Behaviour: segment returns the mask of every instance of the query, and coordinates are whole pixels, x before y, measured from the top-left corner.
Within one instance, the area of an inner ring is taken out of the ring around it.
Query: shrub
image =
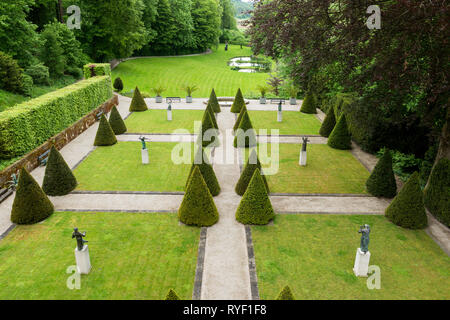
[[[247,148],[251,147],[256,146],[256,135],[247,112],[245,112],[242,117],[241,121],[237,130],[236,129],[236,134],[234,140],[234,147],[236,148],[240,148],[244,147]]]
[[[112,91],[110,78],[105,77],[98,77],[85,80],[41,96],[35,99],[26,101],[0,113],[0,158],[8,159],[22,155],[30,151],[43,143],[56,134],[70,126],[98,106],[112,97]]]
[[[305,97],[301,107],[301,112],[309,114],[317,114],[315,101],[313,94],[309,92],[308,92]]]
[[[82,78],[83,74],[83,72],[81,68],[73,67],[66,67],[66,73],[72,75],[75,79],[79,79]]]
[[[216,117],[211,105],[209,104],[208,104],[205,110],[205,112],[209,112],[209,114],[213,123],[214,127],[217,129],[218,129],[218,125]]]
[[[115,135],[119,135],[124,133],[128,130],[119,112],[116,107],[117,106],[113,106],[109,119],[109,123],[115,134]]]
[[[117,77],[114,81],[113,87],[115,88],[117,92],[121,92],[122,91],[124,86],[123,87],[123,82],[120,77]]]
[[[28,172],[24,167],[20,173],[18,186],[12,208],[11,215],[11,222],[18,224],[33,224],[42,221],[51,215],[54,211],[53,205],[33,177]]]
[[[244,194],[241,200],[238,208],[236,212],[236,220],[244,224],[264,225],[274,218],[275,214],[273,209],[262,177],[259,169],[257,167]]]
[[[71,170],[62,156],[58,150],[52,145],[45,171],[45,174],[42,187],[43,191],[48,195],[53,196],[62,196],[68,194],[75,189],[77,185],[77,181]]]
[[[386,217],[395,224],[402,227],[412,229],[421,229],[427,227],[427,217],[425,211],[423,200],[423,194],[420,186],[418,173],[416,171],[403,187],[387,208],[385,212]]]
[[[333,108],[329,108],[329,109],[323,122],[320,129],[319,134],[324,137],[329,137],[336,124],[336,120]]]
[[[10,56],[0,51],[0,88],[10,92],[22,93],[22,89],[23,85],[22,80],[22,75],[23,71],[18,64],[16,60],[15,60]]]
[[[199,168],[195,167],[188,183],[187,189],[180,207],[178,213],[179,220],[186,225],[193,225],[201,227],[214,225],[219,220],[219,215],[211,194],[201,173]]]
[[[285,286],[281,291],[278,296],[276,300],[295,300],[295,298],[289,286]]]
[[[28,75],[32,77],[33,81],[33,83],[41,85],[48,85],[50,84],[50,80],[49,69],[44,64],[40,63],[31,66],[26,69],[25,72]]]
[[[259,160],[256,154],[255,150],[252,150],[246,165],[235,187],[235,191],[238,195],[242,196],[245,192],[256,169],[259,169],[261,172],[261,165]],[[262,175],[262,177],[267,193],[270,193],[267,181],[265,175]],[[256,157],[256,162],[255,160]]]
[[[241,121],[244,114],[245,113],[247,112],[247,109],[245,105],[241,108],[241,110],[235,123],[233,129],[234,132],[238,129],[240,122]]]
[[[117,142],[114,132],[109,123],[104,115],[102,115],[98,129],[96,135],[94,143],[94,146],[110,146],[116,144]]]
[[[148,108],[138,88],[136,86],[133,96],[129,109],[130,112],[139,112],[148,110]]]
[[[214,89],[212,89],[209,99],[208,104],[211,104],[212,110],[216,113],[220,113],[221,111],[221,109],[216,95]]]
[[[22,84],[21,93],[26,96],[31,97],[33,92],[33,81],[32,77],[24,73],[23,73],[21,77],[22,79]]]
[[[40,56],[41,61],[48,67],[49,71],[51,77],[57,78],[61,77],[64,73],[66,66],[66,58],[64,54],[64,50],[58,38],[58,35],[49,28],[46,27],[41,33],[40,36],[43,41],[43,44]]]
[[[84,78],[87,79],[92,77],[92,69],[94,73],[94,76],[106,76],[111,77],[111,71],[110,64],[108,63],[88,63],[83,66],[83,70]]]
[[[203,147],[207,147],[209,145],[217,146],[219,145],[219,141],[217,137],[218,133],[218,131],[215,127],[211,116],[209,111],[205,110],[202,121],[202,133],[201,137],[202,139],[202,145]],[[215,134],[211,136],[211,140],[206,140],[205,135],[208,130],[214,130]]]
[[[351,138],[350,134],[348,130],[345,114],[343,114],[339,119],[336,125],[329,136],[327,144],[331,147],[337,149],[345,150],[347,149],[351,149]]]
[[[236,95],[234,100],[230,111],[233,113],[240,113],[241,109],[245,104],[245,102],[240,88],[239,88]]]
[[[440,159],[432,170],[430,177],[430,181],[424,191],[424,201],[426,206],[437,219],[448,227],[450,227],[450,160],[446,158]]]
[[[185,187],[185,191],[187,188],[187,186],[190,180],[190,178],[195,167],[198,167],[205,181],[212,196],[217,196],[220,192],[220,187],[216,176],[212,166],[209,161],[202,147],[198,147],[194,160],[194,162],[191,167]]]
[[[165,300],[181,300],[177,294],[173,289],[169,289],[169,290],[166,296]]]
[[[366,186],[369,193],[377,197],[382,197],[393,198],[397,192],[397,188],[394,173],[392,167],[392,159],[391,154],[389,150],[386,150],[381,158],[377,163],[374,169],[366,182]]]

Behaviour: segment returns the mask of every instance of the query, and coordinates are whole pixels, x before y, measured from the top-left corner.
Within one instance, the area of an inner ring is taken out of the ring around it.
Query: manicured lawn
[[[208,97],[212,88],[214,88],[218,96],[235,96],[237,89],[240,87],[244,95],[248,95],[252,92],[257,95],[257,84],[264,85],[268,77],[268,73],[244,73],[231,70],[227,63],[229,59],[238,56],[250,56],[252,53],[250,48],[230,45],[228,51],[224,50],[223,43],[219,48],[210,54],[200,56],[184,57],[162,57],[146,58],[131,60],[121,63],[118,67],[113,70],[112,75],[113,81],[117,76],[123,80],[124,88],[123,92],[127,92],[138,86],[141,92],[148,93],[153,97],[154,95],[150,88],[161,85],[167,89],[162,96],[176,96],[185,97],[186,93],[182,88],[187,84],[196,85],[200,88],[192,94],[195,97]]]
[[[307,151],[307,166],[300,166],[298,163],[301,144],[279,144],[279,170],[277,174],[267,176],[268,181],[271,193],[338,193],[361,194],[366,193],[365,186],[369,173],[351,153],[350,151],[333,149],[326,145],[308,144]],[[263,167],[269,167],[269,164],[265,165],[271,155],[272,144],[267,144],[267,154],[263,153],[259,149],[259,158]],[[245,159],[248,159],[248,151],[246,151]]]
[[[317,118],[314,115],[291,111],[284,111],[282,122],[277,122],[277,111],[249,111],[249,115],[253,126],[256,130],[262,129],[266,129],[268,130],[267,134],[270,134],[270,129],[279,129],[281,135],[300,135],[305,134],[314,135],[318,135],[321,124]]]
[[[414,231],[401,228],[391,223],[383,216],[307,215],[277,215],[273,226],[252,226],[252,234],[255,253],[259,292],[262,299],[274,299],[284,285],[289,285],[298,299],[450,299],[450,259],[433,241],[424,231]],[[357,278],[352,272],[356,250],[360,242],[359,226],[366,223],[371,226],[370,242],[369,249],[371,253],[370,265],[378,265],[381,270],[381,289],[368,289],[366,285],[367,278]]]
[[[126,119],[127,133],[171,133],[177,129],[182,129],[187,130],[191,133],[194,133],[194,121],[198,121],[201,122],[204,111],[198,110],[172,110],[172,121],[167,120],[167,110],[149,110],[144,112],[134,112]]]
[[[149,154],[150,163],[144,166],[141,161],[141,142],[119,142],[118,144],[108,147],[99,147],[88,156],[89,157],[77,167],[74,172],[79,184],[77,188],[79,190],[122,191],[183,191],[193,158],[193,143],[186,143],[188,149],[191,148],[191,157],[189,157],[189,164],[181,164],[177,165],[172,162],[172,149],[179,143],[165,143],[151,142],[147,143]]]
[[[175,214],[148,213],[144,214],[126,213],[93,213],[65,212],[54,214],[43,223],[27,226],[18,226],[4,239],[0,242],[0,299],[164,299],[168,290],[172,288],[184,299],[191,299],[194,281],[198,247],[199,229],[179,225]],[[90,274],[81,276],[81,288],[72,290],[67,288],[66,281],[71,274],[66,273],[67,268],[75,264],[74,250],[77,242],[70,237],[76,225],[82,231],[86,231],[92,267]]]

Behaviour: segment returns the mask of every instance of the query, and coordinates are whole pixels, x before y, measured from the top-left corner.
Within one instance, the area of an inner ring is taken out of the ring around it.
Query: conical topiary
[[[247,112],[245,112],[242,117],[241,121],[237,130],[236,131],[234,141],[233,143],[236,148],[240,148],[244,147],[247,148],[256,146],[256,135],[249,117]]]
[[[209,111],[207,110],[206,110],[203,116],[202,123],[202,147],[206,147],[211,144],[214,146],[218,146],[219,142],[217,138],[218,134],[218,130],[215,127]],[[211,138],[209,141],[209,136],[211,136]],[[207,133],[207,130],[209,134],[205,134]],[[208,135],[208,137],[205,136]],[[211,130],[213,131],[208,131]]]
[[[198,147],[194,160],[194,162],[191,167],[186,184],[185,189],[186,190],[188,184],[193,171],[195,167],[198,167],[205,181],[212,196],[217,196],[220,192],[220,187],[216,176],[212,166],[209,161],[202,147]]]
[[[395,224],[402,227],[412,229],[421,229],[427,227],[427,217],[425,211],[422,191],[420,187],[419,176],[415,171],[385,211],[386,217]]]
[[[51,215],[54,211],[54,207],[44,192],[35,180],[24,167],[20,173],[18,185],[11,213],[11,222],[18,224],[33,224],[42,221]]]
[[[221,111],[219,103],[216,95],[214,89],[212,89],[208,103],[209,104],[210,104],[212,108],[215,113],[220,113]]]
[[[342,114],[342,115],[339,119],[336,125],[329,136],[327,144],[332,148],[344,150],[351,149],[351,136],[348,130],[345,114]]]
[[[114,132],[109,123],[104,115],[102,115],[97,132],[94,143],[94,146],[109,146],[113,145],[118,142],[117,141]]]
[[[308,92],[305,97],[302,104],[300,111],[303,113],[312,114],[317,114],[315,101],[313,94],[312,94],[309,92]]]
[[[117,106],[113,106],[109,119],[109,123],[115,134],[118,135],[125,133],[127,130],[127,128],[121,116],[116,107]]]
[[[246,165],[236,185],[235,190],[237,194],[242,196],[245,192],[256,169],[259,169],[261,172],[261,165],[259,160],[256,154],[255,150],[252,150]],[[265,175],[262,175],[262,177],[267,193],[270,193],[267,181]],[[256,157],[256,162],[255,160]]]
[[[114,81],[113,87],[115,88],[117,92],[121,92],[123,89],[123,82],[120,77],[117,77]]]
[[[219,129],[216,117],[214,112],[211,106],[211,105],[208,104],[205,110],[205,112],[209,112],[211,119],[213,122],[214,127],[217,129]]]
[[[177,294],[173,289],[169,289],[169,290],[166,296],[165,300],[181,300],[179,296]]]
[[[264,225],[274,218],[275,214],[268,195],[266,189],[265,185],[258,168],[255,171],[247,189],[244,194],[241,200],[238,208],[236,212],[236,220],[244,224]]]
[[[243,116],[247,111],[247,110],[245,103],[243,107],[242,107],[237,119],[234,125],[233,130],[234,132],[238,129],[240,122],[241,121]]]
[[[367,191],[374,196],[379,197],[393,198],[397,192],[397,188],[394,173],[392,167],[392,157],[390,152],[387,148],[383,155],[376,165],[374,169],[366,182]]]
[[[446,158],[442,158],[435,165],[431,172],[428,184],[424,191],[424,201],[425,205],[434,216],[441,222],[448,227],[450,227],[450,160]]]
[[[200,169],[196,166],[193,171],[188,184],[187,189],[180,207],[178,211],[178,217],[181,222],[187,225],[193,225],[201,227],[214,225],[219,220],[219,215],[212,196],[205,181],[202,176]]]
[[[295,298],[289,286],[285,286],[281,291],[278,296],[276,300],[295,300]]]
[[[241,109],[245,104],[245,102],[241,91],[239,87],[231,108],[230,111],[233,113],[240,113]]]
[[[329,137],[336,124],[336,120],[335,116],[334,109],[331,105],[330,107],[323,122],[319,131],[319,134],[324,137]]]
[[[62,156],[58,150],[52,145],[45,171],[45,174],[42,187],[43,191],[48,195],[53,196],[60,196],[68,194],[75,189],[77,185],[77,181],[71,170]]]
[[[136,86],[133,96],[129,109],[130,112],[137,112],[144,111],[148,110],[148,108],[143,97],[142,96],[138,88]]]

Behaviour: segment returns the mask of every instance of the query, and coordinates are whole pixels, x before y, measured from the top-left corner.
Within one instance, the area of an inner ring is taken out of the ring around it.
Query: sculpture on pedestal
[[[147,149],[146,146],[146,141],[145,143],[146,138],[142,136],[138,138],[140,139],[142,144],[142,148],[143,150]]]
[[[87,241],[82,238],[86,236],[86,232],[84,232],[82,233],[77,230],[79,229],[75,227],[72,235],[72,239],[75,238],[76,238],[77,244],[77,248],[79,251],[83,250],[84,244],[85,243],[89,242]]]
[[[369,233],[370,235],[370,227],[368,224],[364,224],[366,225],[360,226],[358,233],[359,233],[363,234],[361,236],[360,245],[361,251],[365,253],[368,252],[368,248],[370,240]]]
[[[308,137],[302,137],[302,143],[303,141],[302,146],[302,151],[306,151],[307,144],[309,141]]]

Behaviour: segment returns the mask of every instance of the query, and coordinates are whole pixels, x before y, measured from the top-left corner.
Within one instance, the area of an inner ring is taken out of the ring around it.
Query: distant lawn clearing
[[[183,191],[190,168],[191,164],[181,164],[177,165],[173,163],[171,158],[172,150],[178,143],[147,142],[147,147],[149,151],[149,164],[143,165],[141,161],[141,142],[119,142],[118,144],[108,147],[99,147],[89,155],[87,159],[80,164],[74,171],[76,177],[79,183],[77,190],[105,191]],[[193,159],[193,143],[188,143],[191,148],[191,159]]]
[[[149,299],[162,300],[171,287],[184,299],[191,299],[195,274],[199,234],[199,229],[185,226],[179,226],[176,214],[148,213],[144,214],[126,213],[94,213],[65,212],[55,214],[42,223],[28,226],[18,226],[4,239],[0,243],[0,282],[2,286],[0,293],[0,299]],[[67,268],[76,264],[74,254],[76,241],[70,237],[75,226],[86,232],[92,267],[90,274],[81,276],[81,289],[70,290],[66,285],[67,278],[73,274],[66,273]]]
[[[307,166],[301,166],[298,164],[301,144],[279,144],[279,170],[277,174],[267,176],[271,193],[335,193],[366,194],[365,183],[370,174],[356,158],[352,155],[350,151],[333,149],[326,145],[316,144],[308,144],[307,151]],[[270,160],[259,151],[259,158],[263,167],[270,167],[264,163]],[[271,144],[267,144],[267,151],[269,158],[271,155]],[[245,159],[248,159],[248,150],[245,155]]]
[[[167,110],[150,110],[143,112],[133,112],[125,121],[129,133],[173,133],[174,130],[181,129],[189,130],[190,133],[194,133],[194,122],[197,121],[201,122],[204,111],[198,110],[180,110],[172,109],[172,121],[167,121]]]
[[[252,226],[252,235],[255,253],[259,292],[262,299],[274,299],[284,285],[289,285],[293,291],[296,299],[450,299],[450,259],[424,231],[414,231],[401,228],[389,222],[384,216],[334,215],[277,215],[273,226]],[[381,270],[381,289],[369,290],[366,285],[367,278],[357,278],[352,271],[356,251],[360,242],[359,226],[366,223],[371,226],[369,250],[371,254],[370,265],[378,265]]]
[[[183,88],[186,84],[192,85],[196,85],[200,88],[193,93],[193,97],[200,97],[204,98],[209,97],[211,89],[215,89],[217,96],[235,96],[237,89],[240,87],[244,95],[257,92],[257,85],[265,85],[268,73],[246,73],[231,70],[227,64],[230,59],[237,56],[248,56],[252,55],[251,49],[247,47],[240,48],[238,45],[230,45],[226,52],[223,43],[217,50],[213,50],[213,53],[204,55],[187,57],[164,57],[142,58],[126,61],[122,63],[112,71],[112,79],[119,77],[123,80],[124,86],[123,92],[128,92],[138,86],[141,92],[149,93],[153,98],[155,96],[150,88],[161,85],[168,90],[163,92],[163,97],[172,96],[186,97],[186,94]]]
[[[267,134],[271,134],[269,129],[279,129],[281,135],[318,135],[321,124],[319,120],[313,115],[292,111],[284,111],[282,122],[277,122],[277,111],[249,111],[249,115],[253,126],[256,130],[262,129],[266,129],[268,130]],[[258,134],[261,133],[257,131]]]

